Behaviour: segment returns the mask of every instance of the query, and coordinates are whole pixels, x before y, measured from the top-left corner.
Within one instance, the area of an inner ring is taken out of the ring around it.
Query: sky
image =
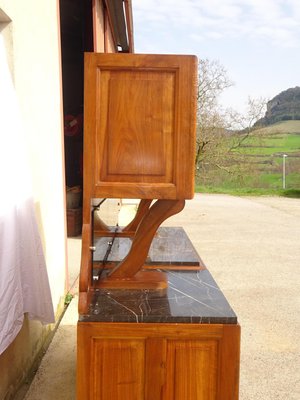
[[[132,0],[133,10],[135,53],[194,54],[200,59],[217,60],[226,69],[228,77],[235,85],[225,90],[220,99],[221,106],[225,108],[233,108],[241,113],[245,112],[248,98],[265,98],[269,100],[281,92],[291,87],[300,86],[300,5],[299,0]]]

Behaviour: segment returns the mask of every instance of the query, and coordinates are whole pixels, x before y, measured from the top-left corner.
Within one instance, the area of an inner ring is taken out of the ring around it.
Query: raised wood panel
[[[99,181],[124,182],[172,182],[173,149],[174,145],[174,108],[173,103],[174,81],[172,72],[167,79],[156,73],[138,73],[136,77],[131,73],[125,72],[111,72],[112,77],[108,80],[109,88],[107,119],[107,129],[105,133],[99,132],[99,142],[104,135],[105,149],[104,154],[97,154],[96,158],[104,161],[99,163],[102,168],[100,172]],[[164,108],[164,113],[160,112]]]
[[[169,341],[167,347],[167,366],[166,393],[164,399],[183,400],[216,400],[217,391],[218,353],[218,341],[192,341],[186,340],[184,341]]]
[[[123,339],[109,339],[97,338],[93,340],[91,349],[92,357],[92,361],[91,370],[92,374],[91,389],[93,393],[92,398],[99,400],[122,400],[126,399],[135,400],[141,400],[144,396],[144,369],[145,365],[144,360],[145,344],[145,340]]]
[[[194,193],[194,166],[195,144],[197,59],[193,56],[144,55],[128,54],[104,54],[88,53],[85,57],[85,91],[84,172],[85,190],[89,197],[109,197],[132,198],[183,199],[192,198]]]

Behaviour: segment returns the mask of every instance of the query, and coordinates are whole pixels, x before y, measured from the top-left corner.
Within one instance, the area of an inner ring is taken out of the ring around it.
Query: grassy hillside
[[[212,172],[200,189],[206,191],[228,191],[232,190],[243,191],[259,191],[272,193],[283,189],[284,159],[283,155],[286,155],[285,160],[285,183],[286,189],[300,191],[300,120],[280,122],[259,130],[255,134],[244,141],[242,147],[237,150],[234,155],[239,158],[243,168],[236,166],[245,172],[233,175],[228,174],[224,171],[217,170]]]
[[[246,155],[259,157],[264,156],[267,158],[274,157],[281,158],[285,153],[288,157],[299,158],[300,156],[300,121],[288,121],[275,124],[263,129],[259,130],[252,136],[245,140],[242,146],[239,150],[242,153]]]
[[[288,121],[282,121],[262,129],[260,131],[264,133],[275,133],[273,132],[283,133],[300,134],[300,120],[292,120]]]

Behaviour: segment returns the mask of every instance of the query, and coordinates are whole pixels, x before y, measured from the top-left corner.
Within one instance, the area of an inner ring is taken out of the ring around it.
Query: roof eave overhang
[[[105,0],[106,6],[108,11],[108,15],[116,48],[118,52],[132,53],[134,51],[133,40],[133,26],[132,9],[132,5],[131,0]]]

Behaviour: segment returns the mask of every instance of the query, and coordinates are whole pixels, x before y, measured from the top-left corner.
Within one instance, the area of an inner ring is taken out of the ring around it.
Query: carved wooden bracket
[[[150,289],[161,289],[167,287],[167,282],[164,273],[156,271],[141,271],[144,265],[146,259],[154,236],[161,223],[169,217],[179,212],[184,208],[185,200],[165,200],[159,199],[145,212],[146,206],[152,203],[144,204],[143,216],[137,228],[133,239],[131,248],[128,254],[123,261],[118,264],[113,270],[108,273],[106,277],[97,283],[97,287],[139,288]]]

